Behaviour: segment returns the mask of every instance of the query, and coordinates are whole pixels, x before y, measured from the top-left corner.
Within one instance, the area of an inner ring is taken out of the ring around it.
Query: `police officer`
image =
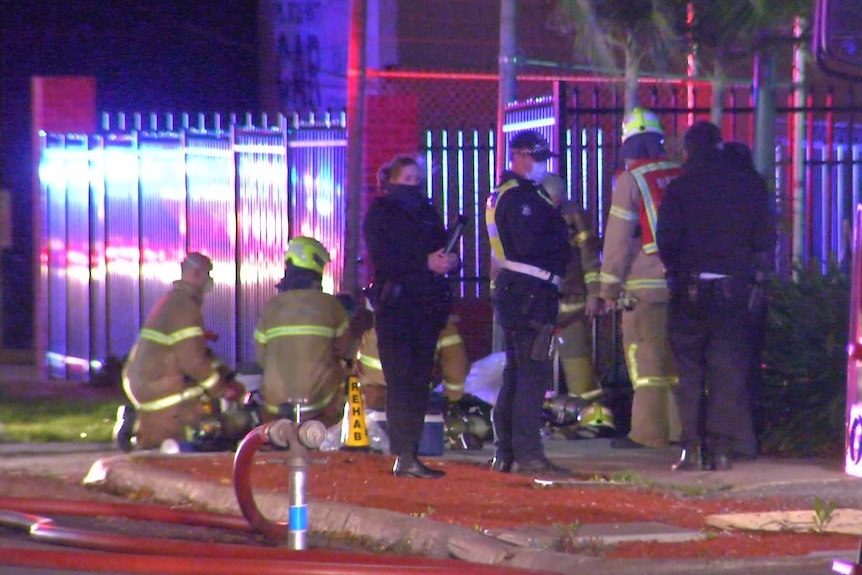
[[[350,328],[347,312],[339,299],[322,291],[322,275],[330,257],[324,246],[314,238],[299,236],[290,240],[285,255],[284,277],[277,286],[279,293],[267,302],[254,333],[257,360],[263,370],[261,393],[264,404],[263,420],[270,420],[280,416],[295,418],[298,408],[301,420],[317,419],[329,427],[337,422],[342,414],[346,372],[345,363],[351,358],[355,333]]]
[[[546,173],[546,162],[553,155],[545,138],[536,131],[523,131],[514,135],[509,143],[511,166],[501,176],[499,185],[488,198],[485,214],[494,267],[499,271],[495,277],[493,302],[496,319],[504,332],[506,359],[502,384],[497,397],[493,413],[496,452],[492,464],[493,471],[568,476],[571,472],[550,462],[545,456],[540,433],[543,422],[542,410],[545,392],[552,378],[553,341],[559,309],[560,284],[572,254],[568,239],[568,229],[559,208],[540,184]]]
[[[436,343],[450,313],[451,294],[445,274],[457,268],[459,261],[457,254],[445,252],[447,236],[441,217],[424,192],[422,173],[415,157],[399,156],[380,168],[378,179],[384,194],[373,201],[364,220],[363,231],[373,268],[373,284],[370,289],[381,364],[386,383],[386,415],[391,452],[397,456],[393,469],[395,477],[441,478],[446,472],[425,465],[417,456],[429,400]]]
[[[228,370],[211,357],[203,324],[202,306],[205,294],[212,289],[213,281],[210,275],[212,263],[208,256],[195,252],[188,254],[181,264],[181,279],[174,282],[170,291],[163,296],[147,318],[123,370],[123,388],[137,415],[136,447],[144,449],[161,448],[171,452],[177,448],[176,444],[190,441],[196,425],[206,416],[205,404],[216,398],[236,399],[244,393],[244,387],[232,379]],[[120,445],[127,450],[131,448],[131,444]],[[128,429],[122,435],[129,438]],[[177,442],[169,449],[168,443]]]
[[[677,396],[682,426],[682,453],[673,470],[727,469],[731,468],[731,449],[736,430],[751,425],[745,385],[750,363],[749,310],[756,274],[771,260],[776,238],[775,223],[764,181],[751,170],[738,169],[723,152],[719,128],[709,122],[697,122],[689,128],[684,137],[686,160],[683,174],[669,185],[659,209],[657,240],[660,256],[666,267],[671,293],[668,321],[669,337],[679,377]]]
[[[667,289],[663,266],[655,246],[655,231],[657,210],[667,185],[682,172],[679,164],[665,158],[664,131],[657,116],[650,110],[636,108],[624,117],[620,153],[625,161],[625,169],[617,175],[612,193],[611,204],[604,239],[600,294],[609,309],[617,306],[623,310],[621,323],[625,360],[634,393],[631,411],[631,429],[628,436],[614,438],[610,444],[615,448],[662,448],[678,438],[678,416],[671,390],[677,380],[666,335]]]

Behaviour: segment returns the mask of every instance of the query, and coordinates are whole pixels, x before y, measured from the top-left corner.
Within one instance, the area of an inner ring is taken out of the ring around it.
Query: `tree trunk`
[[[724,96],[727,77],[726,72],[720,57],[717,57],[714,66],[714,72],[711,83],[712,87],[710,110],[710,121],[717,126],[721,127],[723,112]]]

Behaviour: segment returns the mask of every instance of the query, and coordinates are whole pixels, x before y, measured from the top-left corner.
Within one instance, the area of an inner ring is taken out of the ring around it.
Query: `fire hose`
[[[214,575],[265,575],[280,574],[337,575],[343,574],[380,575],[415,573],[481,575],[507,572],[515,575],[535,572],[451,560],[403,557],[304,549],[307,526],[307,509],[305,503],[305,476],[308,464],[307,450],[316,448],[322,443],[325,429],[319,422],[308,422],[298,425],[288,420],[278,420],[254,429],[239,443],[234,462],[234,488],[244,519],[209,513],[140,505],[39,499],[0,498],[0,526],[26,531],[34,541],[84,549],[90,552],[0,547],[0,565],[49,569],[82,569],[94,572],[157,573],[168,575],[191,575],[205,572]],[[152,521],[244,531],[256,531],[275,541],[287,541],[290,549],[124,535],[62,526],[43,514],[96,517],[120,517],[133,520]],[[257,451],[266,444],[289,448],[290,510],[287,523],[267,519],[260,511],[254,499],[250,477],[251,463]]]

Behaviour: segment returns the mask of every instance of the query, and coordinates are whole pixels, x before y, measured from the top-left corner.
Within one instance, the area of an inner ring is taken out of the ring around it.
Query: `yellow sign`
[[[352,375],[347,377],[347,400],[345,404],[345,412],[342,421],[342,431],[341,436],[343,448],[359,450],[368,449],[370,444],[365,420],[364,405],[359,384],[357,378]]]

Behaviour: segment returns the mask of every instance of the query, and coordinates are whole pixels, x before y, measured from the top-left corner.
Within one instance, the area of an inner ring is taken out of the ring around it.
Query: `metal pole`
[[[292,550],[306,550],[306,538],[308,526],[308,517],[306,499],[306,482],[308,465],[304,447],[291,445],[291,455],[288,460],[289,490],[288,546]]]
[[[347,198],[344,267],[341,291],[358,297],[358,271],[360,227],[362,187],[363,147],[364,101],[365,95],[367,0],[352,0],[351,9],[350,37],[348,58],[347,107],[346,121],[347,125]]]
[[[792,202],[792,243],[791,254],[793,263],[801,262],[803,258],[805,226],[805,134],[806,130],[804,113],[798,112],[793,116],[792,180],[793,191]],[[798,110],[803,108],[805,104],[805,69],[808,52],[806,44],[800,40],[794,47],[793,90],[793,107]],[[802,18],[796,18],[794,26],[794,37],[800,38],[807,22]]]
[[[507,150],[506,137],[504,132],[505,116],[505,111],[508,104],[516,99],[517,82],[516,78],[517,22],[517,0],[501,0],[500,27],[499,77],[497,120],[495,136],[495,182],[499,179],[507,164]],[[504,337],[503,332],[497,321],[492,319],[492,352],[499,352],[504,350]]]
[[[517,27],[517,0],[501,0],[500,27],[499,81],[496,135],[496,177],[500,175],[505,168],[507,159],[505,135],[503,129],[505,121],[505,110],[508,104],[516,99],[517,83],[516,75]]]

